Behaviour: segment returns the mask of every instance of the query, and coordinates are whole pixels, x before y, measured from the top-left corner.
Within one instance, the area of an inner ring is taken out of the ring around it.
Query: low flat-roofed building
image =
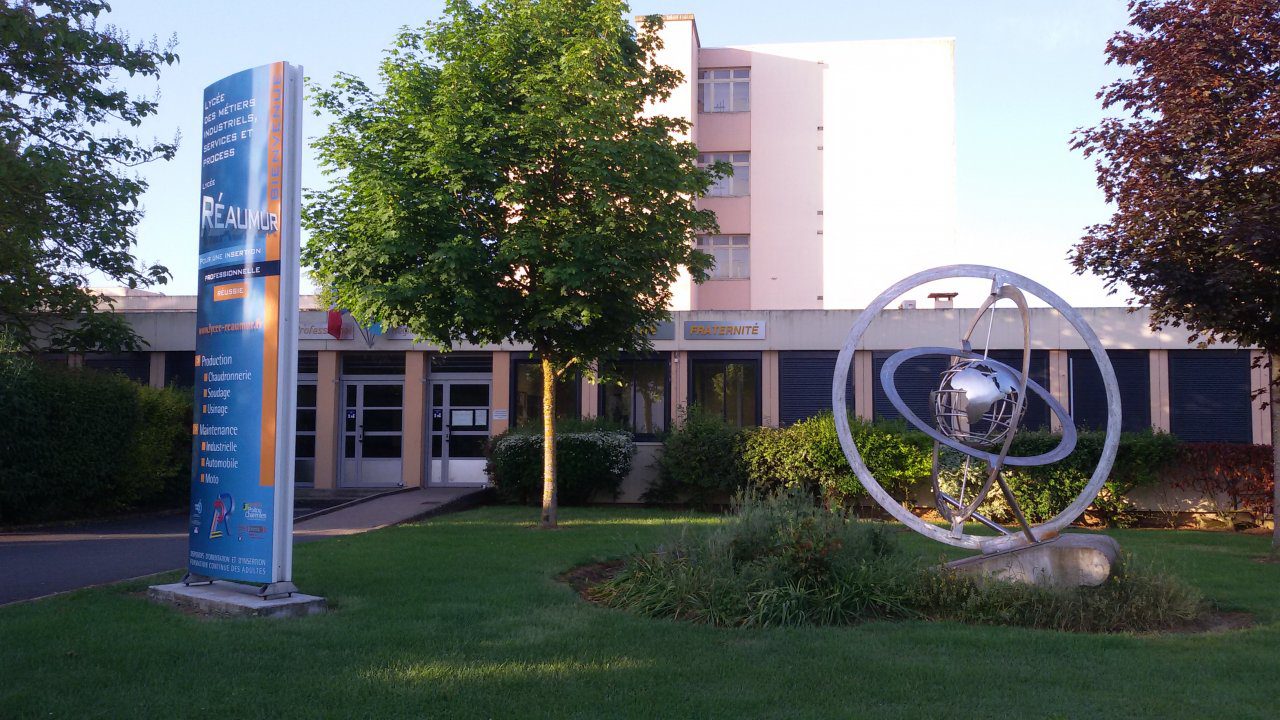
[[[526,345],[462,346],[445,353],[399,329],[373,335],[343,314],[338,338],[330,335],[329,314],[304,297],[299,327],[297,446],[297,482],[319,488],[484,484],[484,440],[522,422],[541,422],[541,368]],[[742,310],[734,311],[678,311],[652,334],[653,354],[626,360],[627,384],[598,386],[580,377],[560,382],[557,406],[566,417],[605,416],[634,430],[642,452],[619,500],[633,503],[646,488],[662,435],[691,403],[718,413],[734,424],[779,426],[829,410],[836,355],[860,311],[854,310]],[[1264,372],[1251,366],[1259,350],[1229,346],[1195,350],[1182,330],[1150,331],[1147,312],[1117,308],[1085,308],[1080,310],[1106,347],[1120,383],[1124,430],[1160,429],[1187,439],[1263,444],[1270,440],[1269,416],[1249,395],[1266,386]],[[153,385],[193,386],[196,321],[194,296],[130,296],[117,299],[116,307],[148,344],[148,352],[65,357],[70,364],[117,370]],[[891,309],[875,321],[855,354],[849,383],[849,410],[868,420],[898,417],[880,385],[880,366],[896,350],[921,346],[956,346],[973,312],[971,308]],[[1031,378],[1050,391],[1081,427],[1102,428],[1107,413],[1100,375],[1083,342],[1055,310],[1031,308]],[[924,418],[945,359],[928,357],[907,363],[898,372],[898,388],[911,409]],[[995,309],[990,344],[992,358],[1015,364],[1020,357],[1021,327],[1015,310]],[[1054,429],[1056,421],[1041,402],[1029,404],[1024,426]]]

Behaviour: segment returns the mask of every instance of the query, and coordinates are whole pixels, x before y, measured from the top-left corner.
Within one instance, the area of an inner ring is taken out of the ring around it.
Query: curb
[[[476,492],[466,494],[425,510],[410,517],[392,524],[387,527],[422,521],[436,516],[469,510],[487,504],[492,500],[494,493],[494,487],[485,487]]]
[[[403,487],[356,498],[343,503],[323,508],[307,514],[295,517],[292,521],[295,525],[300,522],[325,515],[350,507],[357,505],[376,499],[393,495],[421,489],[416,487]]]

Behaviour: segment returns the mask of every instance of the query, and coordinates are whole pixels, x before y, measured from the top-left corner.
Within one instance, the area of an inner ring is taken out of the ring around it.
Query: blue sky
[[[1122,304],[1124,295],[1108,296],[1097,278],[1073,276],[1065,257],[1086,226],[1106,219],[1109,212],[1097,187],[1091,162],[1068,148],[1072,129],[1096,123],[1101,113],[1094,93],[1117,76],[1117,68],[1105,66],[1103,51],[1107,37],[1126,24],[1125,0],[916,0],[908,2],[810,0],[789,3],[709,0],[655,1],[633,4],[634,14],[694,12],[703,46],[943,36],[956,38],[958,218],[960,242],[984,245],[984,257],[1008,258],[999,264],[1033,277],[1077,305]],[[180,129],[184,139],[174,162],[152,164],[140,170],[151,186],[144,199],[147,216],[138,228],[138,257],[169,266],[175,279],[160,290],[169,294],[195,293],[201,91],[206,85],[238,70],[284,59],[303,66],[308,77],[325,83],[339,70],[375,80],[377,62],[398,28],[438,17],[442,3],[380,0],[245,1],[115,0],[108,20],[137,38],[177,36],[181,64],[166,70],[158,83],[144,87],[160,93],[161,112],[142,128],[143,135],[168,138]],[[303,186],[318,187],[325,183],[308,154],[303,163]],[[322,120],[306,115],[304,133],[312,138],[323,131]]]

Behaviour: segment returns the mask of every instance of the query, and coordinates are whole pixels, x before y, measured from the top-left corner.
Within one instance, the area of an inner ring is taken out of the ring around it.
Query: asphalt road
[[[186,513],[175,513],[158,517],[100,522],[50,530],[0,534],[0,604],[40,597],[58,592],[176,569],[185,566],[187,552]]]
[[[0,533],[0,604],[32,599],[60,592],[153,574],[185,567],[187,558],[187,513],[183,511],[160,516],[95,522],[86,524],[24,532]],[[298,507],[297,515],[313,512],[316,507]]]
[[[161,516],[107,521],[35,531],[0,533],[0,605],[43,597],[56,593],[184,568],[187,560],[187,513],[183,511]],[[362,532],[421,517],[426,512],[449,505],[462,509],[453,502],[479,491],[475,488],[434,488],[424,491],[390,493],[346,505],[331,512],[304,520],[295,526],[294,543],[301,543]],[[311,515],[326,504],[316,502],[295,506],[295,517]],[[334,499],[330,505],[342,502]]]

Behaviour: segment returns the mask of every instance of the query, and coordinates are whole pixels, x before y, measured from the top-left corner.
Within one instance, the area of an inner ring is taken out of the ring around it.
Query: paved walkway
[[[177,513],[158,517],[103,522],[41,531],[0,533],[0,605],[185,567],[187,548],[187,514]],[[479,491],[475,488],[431,488],[395,493],[345,507],[299,522],[295,527],[295,542],[307,542],[336,536],[349,535],[418,519],[439,512],[449,503]]]

